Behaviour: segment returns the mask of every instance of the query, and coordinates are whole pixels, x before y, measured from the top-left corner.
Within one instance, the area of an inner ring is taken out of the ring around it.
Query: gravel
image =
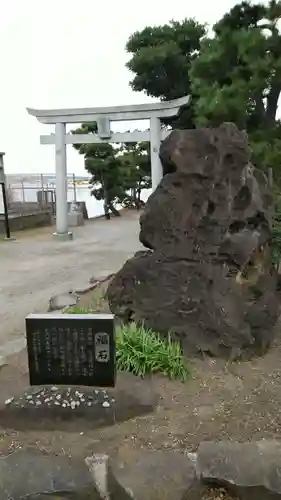
[[[231,496],[227,491],[225,488],[206,488],[205,492],[203,493],[202,500],[238,500],[237,497]]]

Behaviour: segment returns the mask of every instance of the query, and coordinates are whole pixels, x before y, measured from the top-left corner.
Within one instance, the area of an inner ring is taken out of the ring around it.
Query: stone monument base
[[[69,227],[76,227],[84,225],[84,221],[83,214],[80,212],[76,212],[74,213],[68,213],[68,223]]]

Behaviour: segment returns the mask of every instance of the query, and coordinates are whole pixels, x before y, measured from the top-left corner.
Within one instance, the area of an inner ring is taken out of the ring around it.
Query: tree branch
[[[255,113],[259,119],[263,119],[265,115],[265,108],[263,100],[262,92],[260,92],[254,97],[256,105],[255,108]]]
[[[267,124],[271,126],[275,123],[277,109],[279,96],[281,91],[281,83],[278,79],[278,81],[274,81],[271,86],[271,89],[268,95],[267,100],[266,113],[265,113]]]

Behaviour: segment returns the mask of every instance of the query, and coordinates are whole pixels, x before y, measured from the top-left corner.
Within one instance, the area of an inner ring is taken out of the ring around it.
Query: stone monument
[[[276,289],[276,273],[271,263],[270,250],[272,202],[265,175],[250,163],[251,154],[246,133],[230,123],[226,123],[217,128],[173,131],[162,143],[160,153],[164,174],[162,181],[149,199],[140,219],[140,241],[149,250],[136,253],[115,276],[107,291],[111,311],[126,321],[134,320],[143,323],[155,331],[179,341],[186,354],[204,353],[231,358],[264,353],[271,343],[278,314],[278,301]]]
[[[70,208],[68,214],[68,225],[71,227],[84,225],[84,219],[83,214],[80,209],[77,203],[73,201],[70,206]]]

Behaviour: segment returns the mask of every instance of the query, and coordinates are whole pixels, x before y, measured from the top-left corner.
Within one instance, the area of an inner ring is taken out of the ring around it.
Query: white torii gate
[[[46,124],[55,124],[55,134],[40,137],[41,144],[55,144],[56,171],[56,235],[62,239],[71,239],[72,235],[68,227],[67,182],[67,170],[66,145],[71,144],[102,143],[108,143],[112,142],[119,143],[146,141],[150,141],[151,153],[151,165],[152,189],[155,190],[163,175],[161,162],[159,158],[159,150],[161,142],[170,132],[162,130],[160,119],[176,116],[181,108],[189,103],[190,97],[185,96],[181,98],[169,101],[136,105],[130,105],[109,107],[42,110],[27,108],[29,114],[36,117],[39,122]],[[110,129],[110,122],[115,121],[150,120],[150,131],[137,131],[121,133],[113,133]],[[98,134],[76,134],[66,133],[66,124],[82,123],[97,122]]]

